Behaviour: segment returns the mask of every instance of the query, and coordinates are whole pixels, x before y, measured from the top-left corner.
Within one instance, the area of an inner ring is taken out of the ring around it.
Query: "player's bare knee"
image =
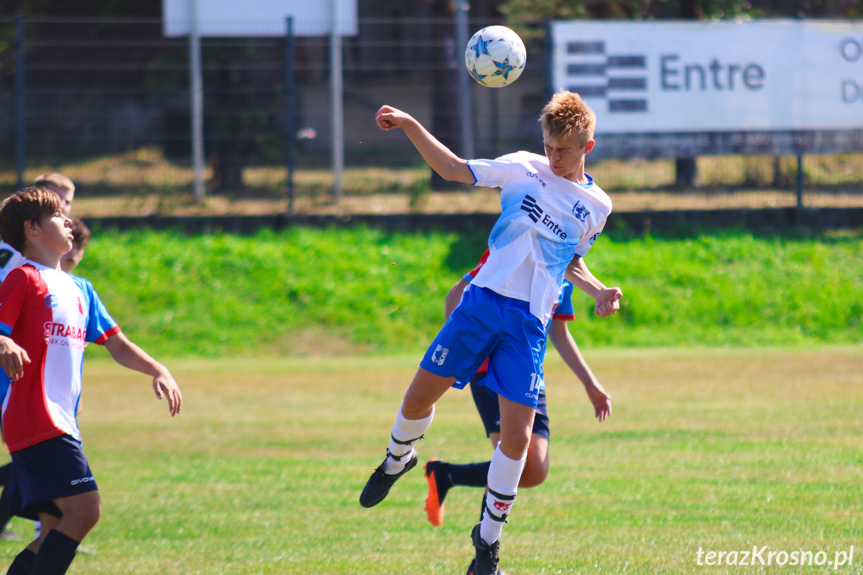
[[[75,514],[69,519],[74,519],[79,529],[87,532],[90,530],[97,524],[101,517],[101,504],[82,505],[81,507],[77,508]]]
[[[69,501],[62,505],[63,518],[61,522],[66,528],[76,532],[68,534],[83,536],[97,524],[101,517],[101,500],[97,492],[92,492],[85,495],[75,497],[73,501]]]
[[[519,483],[519,487],[529,488],[541,485],[546,479],[548,475],[548,468],[541,465],[530,465],[530,459],[528,459],[528,464],[526,465]]]
[[[401,413],[405,418],[413,420],[424,419],[433,413],[434,405],[428,406],[425,402],[416,400],[412,398],[409,395],[404,398],[401,408]]]
[[[499,446],[505,455],[511,459],[520,460],[525,458],[527,454],[530,442],[530,436],[525,436],[517,435],[512,437],[502,437]]]

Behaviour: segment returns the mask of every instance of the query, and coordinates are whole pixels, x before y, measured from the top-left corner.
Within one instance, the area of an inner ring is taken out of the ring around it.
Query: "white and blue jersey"
[[[485,359],[489,358],[489,371],[484,383],[490,390],[513,401],[536,408],[543,386],[543,363],[546,347],[546,328],[560,296],[567,266],[575,256],[585,256],[601,232],[611,209],[611,200],[588,175],[587,184],[578,184],[553,174],[546,157],[526,152],[519,152],[491,160],[470,160],[468,164],[479,186],[500,187],[502,212],[489,237],[489,255],[463,294],[461,300],[427,351],[419,366],[441,377],[455,377],[457,388],[469,381]]]
[[[476,180],[475,185],[501,188],[501,214],[489,237],[490,258],[473,280],[474,285],[487,288],[505,297],[529,302],[531,311],[545,326],[551,318],[553,305],[559,297],[566,268],[575,255],[585,256],[603,229],[612,207],[610,197],[588,176],[587,184],[579,184],[553,174],[546,156],[521,151],[492,160],[469,160],[468,165]]]

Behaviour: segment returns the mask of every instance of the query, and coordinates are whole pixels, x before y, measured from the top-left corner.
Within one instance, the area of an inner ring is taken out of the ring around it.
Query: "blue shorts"
[[[478,412],[485,428],[487,438],[492,433],[500,433],[500,411],[498,395],[486,387],[483,381],[486,377],[486,373],[482,372],[475,375],[470,382],[470,388]],[[550,434],[549,419],[545,391],[539,393],[532,433],[550,440]]]
[[[62,435],[11,453],[12,461],[12,472],[8,486],[10,514],[32,519],[38,519],[38,513],[47,513],[58,517],[63,516],[52,500],[59,498],[81,494],[98,489],[80,442],[68,435]]]
[[[453,377],[457,379],[456,387],[463,388],[488,356],[490,362],[488,375],[484,383],[493,391],[515,402],[535,408],[542,386],[545,349],[545,327],[539,319],[530,313],[529,302],[504,297],[489,289],[470,285],[464,292],[460,303],[453,312],[429,348],[420,364],[423,369],[442,377]]]

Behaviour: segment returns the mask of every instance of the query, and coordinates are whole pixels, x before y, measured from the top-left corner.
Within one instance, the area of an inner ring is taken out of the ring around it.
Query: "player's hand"
[[[609,317],[616,314],[620,307],[619,301],[622,296],[622,290],[616,287],[602,289],[596,297],[595,302],[595,313],[601,317]]]
[[[600,423],[609,417],[612,411],[611,397],[598,382],[596,384],[586,385],[585,389],[589,398],[595,409],[595,416]]]
[[[161,400],[164,396],[167,400],[171,416],[174,416],[180,412],[182,401],[182,395],[179,387],[173,377],[169,372],[166,371],[154,377],[153,382],[153,389],[157,398]]]
[[[412,119],[412,117],[402,111],[388,105],[384,105],[377,111],[375,119],[379,128],[385,131],[401,128],[405,122]]]
[[[0,365],[12,382],[23,377],[24,364],[32,363],[26,351],[17,344],[11,338],[0,336]]]

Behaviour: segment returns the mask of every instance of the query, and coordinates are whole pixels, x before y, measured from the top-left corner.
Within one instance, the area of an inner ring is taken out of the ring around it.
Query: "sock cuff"
[[[56,529],[52,529],[48,534],[42,544],[43,548],[47,544],[52,548],[71,553],[75,553],[80,544],[80,542],[73,539],[67,535],[61,532]]]
[[[434,406],[430,415],[425,418],[413,420],[405,418],[400,407],[392,433],[392,438],[399,443],[408,443],[421,438],[429,428],[432,422],[434,415]]]
[[[521,460],[516,460],[509,458],[497,445],[489,467],[488,478],[488,488],[500,496],[515,496],[520,478],[526,461],[526,457]]]

